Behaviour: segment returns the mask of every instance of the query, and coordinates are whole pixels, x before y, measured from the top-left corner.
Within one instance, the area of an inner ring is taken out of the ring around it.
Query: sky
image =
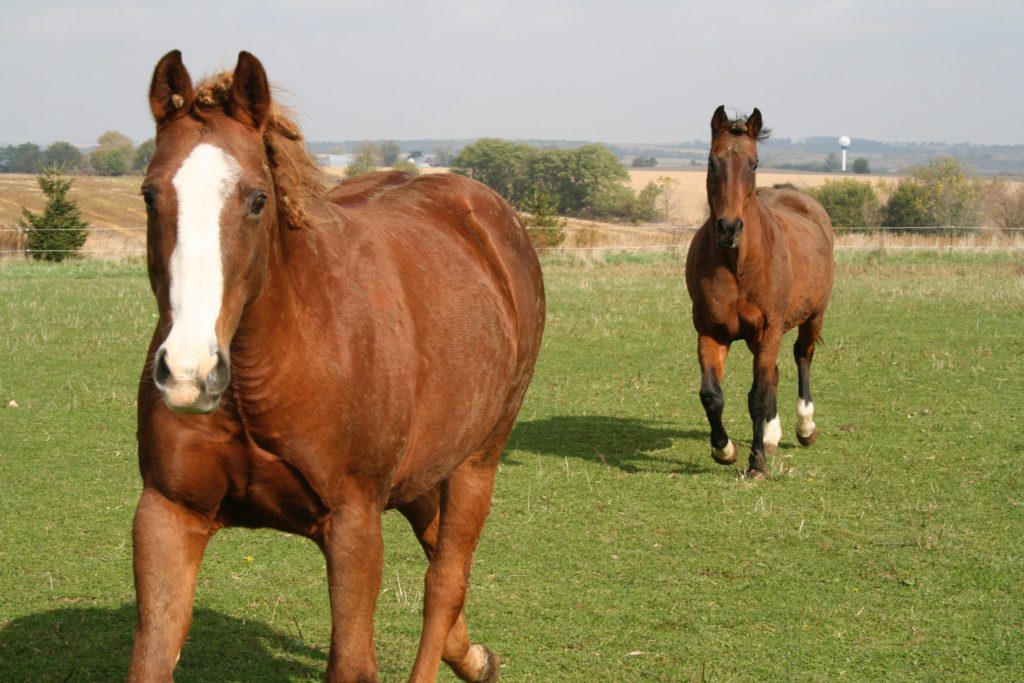
[[[775,137],[851,136],[893,142],[1024,144],[1024,127],[1016,120],[1024,110],[1024,3],[1001,0],[742,0],[699,2],[688,0],[420,0],[416,2],[381,0],[160,0],[0,0],[0,144],[67,142],[92,145],[103,132],[117,130],[140,142],[154,135],[147,95],[153,67],[164,53],[179,48],[194,79],[233,66],[241,49],[258,56],[284,102],[295,109],[308,140],[507,138],[588,140],[615,143],[660,143],[709,138],[709,118],[720,103],[741,113],[758,107]]]

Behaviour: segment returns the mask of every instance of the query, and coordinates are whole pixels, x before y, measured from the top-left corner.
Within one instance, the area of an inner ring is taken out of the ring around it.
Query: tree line
[[[479,180],[493,189],[518,209],[534,216],[557,215],[631,222],[651,221],[658,217],[657,200],[663,189],[656,183],[652,183],[638,192],[626,185],[630,175],[614,153],[601,145],[589,144],[569,149],[542,149],[531,145],[492,138],[481,138],[463,148],[452,160],[452,171]]]
[[[823,186],[805,190],[823,205],[836,227],[888,227],[892,228],[969,227],[987,224],[1004,229],[1024,228],[1024,188],[999,178],[980,179],[964,163],[951,156],[939,156],[927,164],[914,167],[893,186],[881,181],[875,184],[853,179],[827,181]]]
[[[58,168],[66,173],[108,176],[117,176],[144,172],[155,151],[155,140],[150,138],[136,147],[129,137],[115,131],[108,131],[99,137],[96,147],[89,153],[83,153],[76,147],[65,141],[57,141],[45,148],[33,143],[0,147],[0,173],[14,173],[37,174],[47,169]]]

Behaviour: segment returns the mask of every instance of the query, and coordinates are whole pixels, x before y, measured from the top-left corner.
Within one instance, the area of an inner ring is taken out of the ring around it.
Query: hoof
[[[475,674],[466,673],[465,675],[456,670],[455,673],[460,679],[469,683],[498,683],[500,675],[500,659],[495,653],[485,646],[480,644],[475,644],[471,646],[469,654],[482,663],[481,664]]]
[[[768,479],[768,476],[763,470],[754,468],[749,468],[744,475],[744,478],[755,481],[764,481]]]
[[[777,455],[778,451],[778,444],[769,444],[765,443],[764,446],[764,452],[767,457],[773,457]]]
[[[817,440],[819,436],[819,431],[816,426],[811,433],[806,437],[798,433],[797,436],[798,442],[803,446],[807,447],[813,445]]]
[[[730,440],[723,449],[712,447],[711,455],[715,462],[722,465],[730,465],[736,462],[738,455],[738,450],[733,442]]]

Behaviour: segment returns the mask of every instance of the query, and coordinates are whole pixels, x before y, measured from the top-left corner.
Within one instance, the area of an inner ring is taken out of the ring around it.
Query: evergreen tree
[[[88,223],[82,220],[80,210],[76,202],[66,196],[73,182],[59,178],[61,169],[55,165],[43,171],[36,177],[41,189],[48,199],[43,214],[37,214],[22,207],[23,220],[18,222],[26,233],[26,249],[35,260],[60,261],[77,256],[76,252],[84,245],[87,237]]]

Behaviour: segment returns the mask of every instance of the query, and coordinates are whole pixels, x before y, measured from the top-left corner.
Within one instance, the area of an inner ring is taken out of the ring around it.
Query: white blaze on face
[[[167,353],[166,361],[171,373],[170,393],[179,395],[167,397],[175,403],[190,405],[199,391],[199,385],[217,363],[217,341],[215,327],[221,309],[223,290],[220,217],[228,197],[234,192],[242,170],[237,161],[223,150],[210,144],[199,144],[191,153],[178,170],[173,179],[178,201],[178,218],[176,244],[169,261],[170,284],[169,289],[172,329],[163,346]]]
[[[796,411],[797,413],[797,424],[796,429],[799,436],[806,438],[810,437],[816,426],[813,420],[814,409],[813,402],[807,402],[802,399],[798,399]]]

